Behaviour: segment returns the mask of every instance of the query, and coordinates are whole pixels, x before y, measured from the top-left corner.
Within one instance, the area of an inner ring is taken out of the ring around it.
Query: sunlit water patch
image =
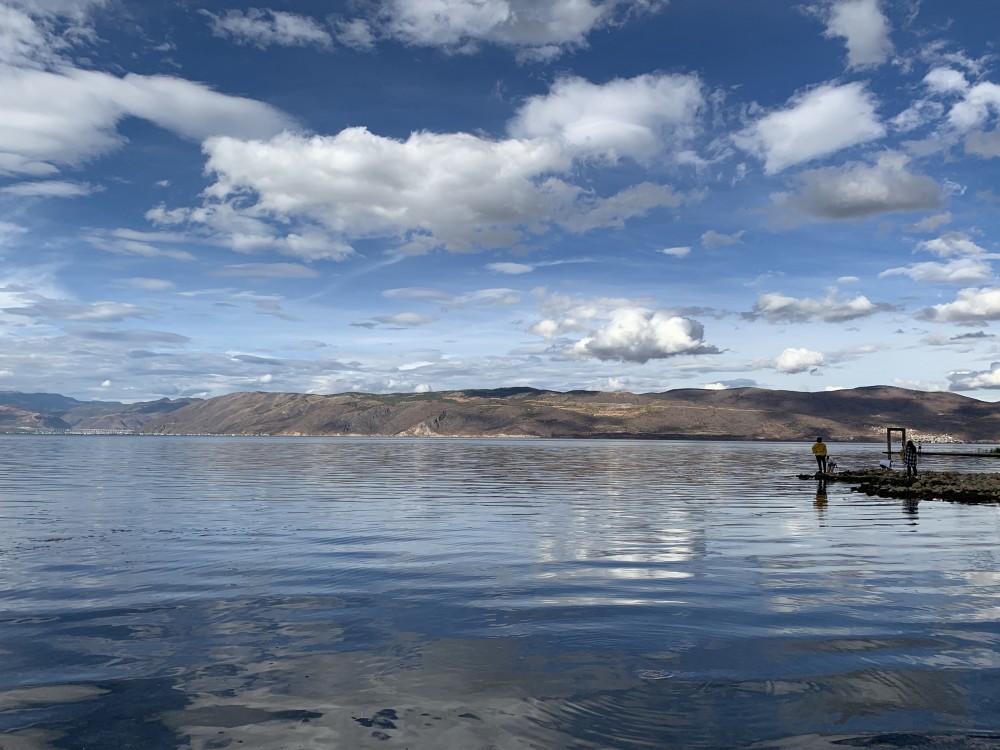
[[[796,478],[813,470],[809,445],[652,441],[428,440],[3,436],[0,447],[0,748],[585,748],[1000,747],[1000,571],[998,507],[884,500]],[[830,446],[842,468],[872,466],[879,460],[879,445]],[[989,459],[927,456],[934,469],[999,470]]]

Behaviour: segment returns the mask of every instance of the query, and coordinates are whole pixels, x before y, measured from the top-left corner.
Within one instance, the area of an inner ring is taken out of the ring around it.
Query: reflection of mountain
[[[416,394],[351,394],[237,393],[206,400],[182,399],[133,404],[76,401],[53,395],[0,393],[0,430],[27,431],[62,428],[57,419],[76,429],[112,429],[164,434],[266,434],[289,435],[610,437],[720,438],[774,440],[803,440],[821,434],[835,440],[883,440],[885,426],[903,426],[922,436],[948,435],[963,442],[994,441],[1000,433],[1000,406],[951,393],[931,393],[879,386],[831,392],[811,393],[744,388],[719,391],[689,389],[643,394],[579,391],[559,392],[521,388],[451,391]]]

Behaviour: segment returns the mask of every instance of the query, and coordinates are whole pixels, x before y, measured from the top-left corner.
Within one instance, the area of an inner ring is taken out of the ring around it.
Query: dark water
[[[795,474],[814,470],[808,444],[743,443],[52,437],[0,437],[0,748],[444,748],[1000,748],[1000,515],[997,507],[872,499],[831,483],[824,494]],[[877,464],[879,446],[833,447],[842,469]],[[1000,471],[1000,461],[936,457],[934,467]]]

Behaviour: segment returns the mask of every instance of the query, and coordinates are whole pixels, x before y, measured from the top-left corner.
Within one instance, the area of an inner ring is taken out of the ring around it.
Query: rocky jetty
[[[798,475],[803,479],[817,479],[833,482],[849,483],[856,486],[852,490],[869,495],[910,500],[930,500],[934,499],[971,504],[1000,504],[1000,473],[976,473],[921,471],[917,477],[907,477],[905,472],[882,469],[866,469],[832,474]]]

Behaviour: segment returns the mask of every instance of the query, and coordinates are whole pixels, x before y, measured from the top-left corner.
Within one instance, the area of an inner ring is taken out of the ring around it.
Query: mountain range
[[[748,388],[719,390],[683,389],[641,394],[589,391],[560,392],[521,387],[400,394],[347,393],[327,395],[293,393],[241,392],[208,399],[183,398],[134,403],[82,401],[56,394],[35,394],[0,391],[0,432],[34,433],[104,431],[149,434],[500,437],[734,439],[765,440],[800,440],[822,435],[827,440],[882,441],[887,427],[905,427],[915,439],[966,442],[1000,442],[1000,405],[951,393],[914,391],[885,385],[816,393]]]

